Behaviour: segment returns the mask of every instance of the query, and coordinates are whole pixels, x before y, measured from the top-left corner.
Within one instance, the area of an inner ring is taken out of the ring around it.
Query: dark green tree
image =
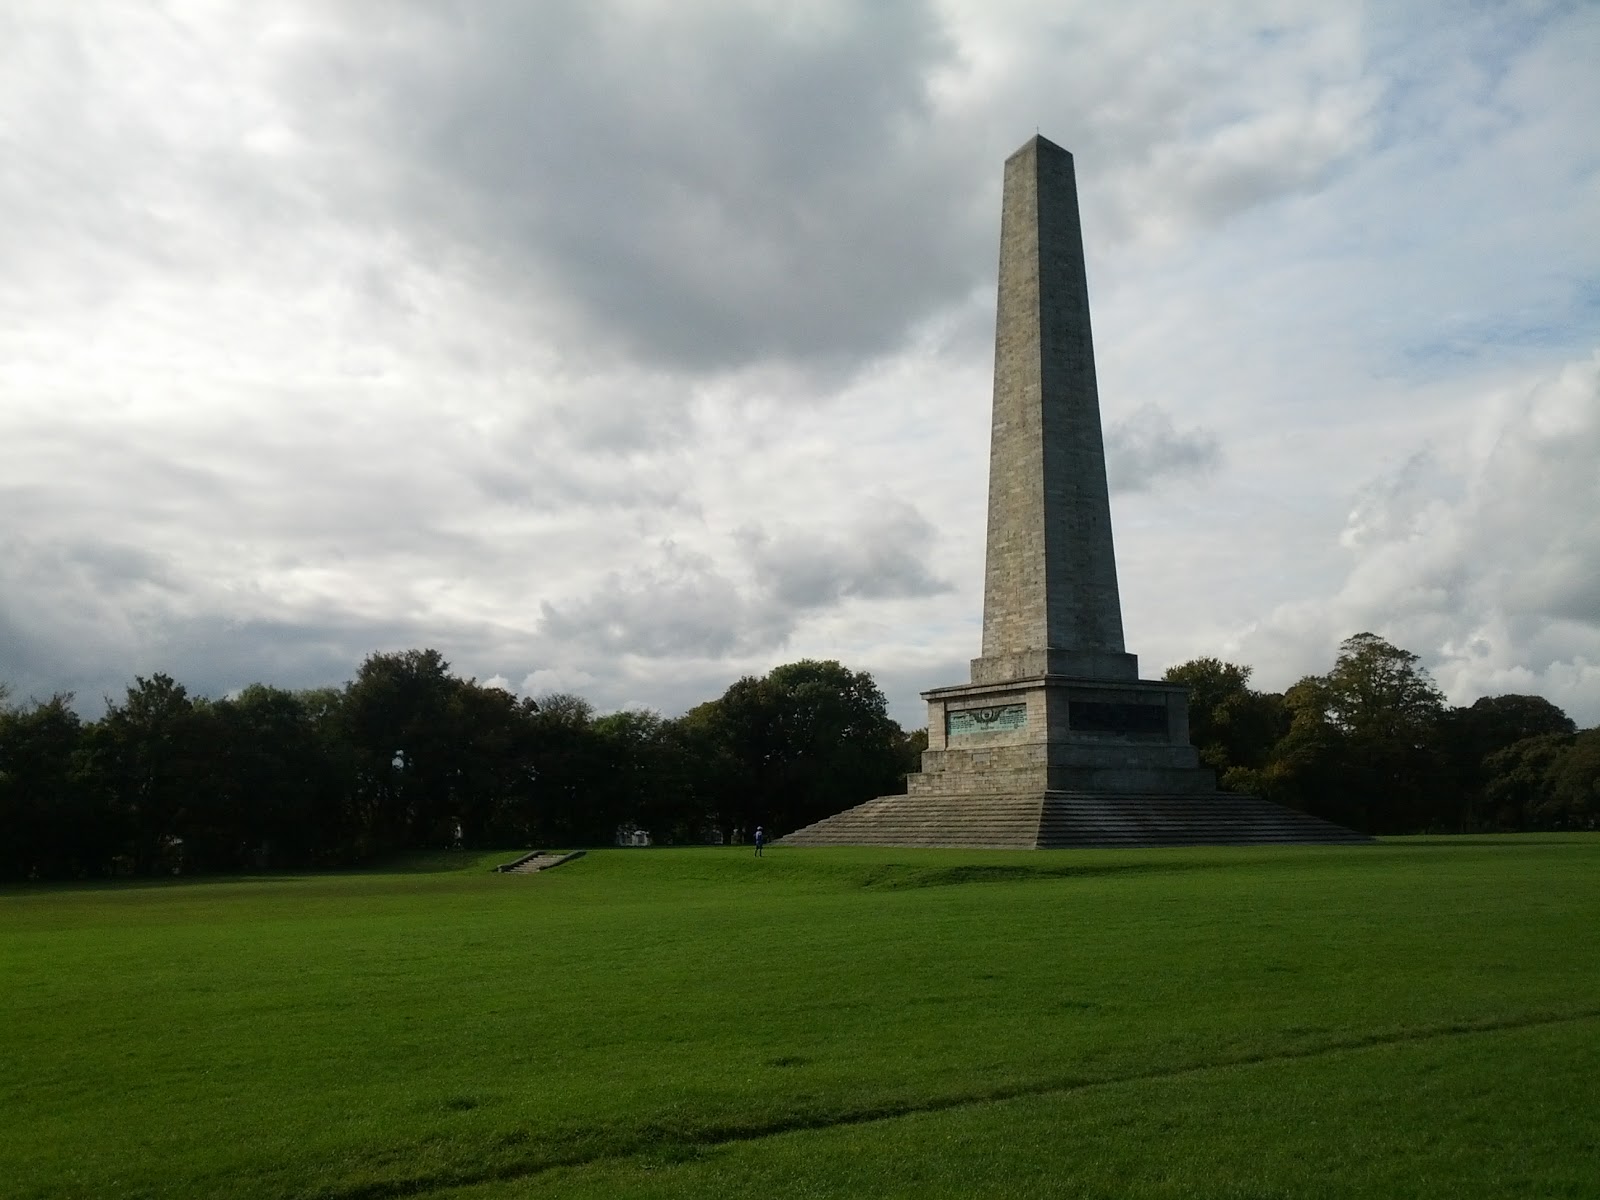
[[[1484,795],[1490,776],[1487,764],[1492,756],[1526,739],[1548,735],[1572,735],[1577,726],[1561,709],[1542,697],[1516,694],[1480,698],[1470,706],[1450,709],[1443,717],[1440,730],[1442,751],[1445,757],[1457,813],[1451,827],[1464,832],[1495,826]],[[1516,818],[1518,827],[1529,818],[1525,812]]]
[[[869,673],[851,671],[835,661],[804,660],[778,667],[763,678],[746,677],[734,683],[712,709],[704,706],[693,715],[723,747],[722,768],[733,773],[722,781],[719,818],[727,832],[748,831],[759,823],[778,835],[882,794],[903,790],[904,732],[887,715],[886,700]]]
[[[348,798],[353,781],[347,746],[340,740],[338,726],[340,695],[333,688],[299,693],[253,683],[235,697],[210,704],[208,714],[217,750],[216,785],[219,799],[215,819],[207,829],[193,832],[209,846],[206,857],[217,869],[252,867],[298,867],[354,861]]]
[[[1535,808],[1535,815],[1544,828],[1571,830],[1593,830],[1600,827],[1600,727],[1576,734],[1564,752],[1553,765],[1548,776],[1549,788],[1547,798]]]
[[[1368,829],[1378,833],[1399,833],[1448,828],[1452,808],[1440,740],[1440,726],[1445,710],[1444,699],[1414,653],[1401,649],[1372,633],[1362,633],[1345,640],[1334,668],[1325,679],[1328,721],[1343,734],[1345,786],[1367,798]]]
[[[1361,633],[1345,640],[1333,669],[1327,675],[1306,677],[1288,690],[1282,699],[1289,726],[1261,768],[1242,770],[1229,778],[1237,786],[1365,832],[1402,833],[1444,827],[1452,807],[1439,739],[1444,700],[1416,656],[1371,633]]]
[[[136,677],[122,704],[109,700],[106,716],[87,731],[89,786],[99,788],[127,831],[126,857],[133,872],[140,874],[174,871],[183,867],[185,829],[198,796],[209,795],[212,747],[204,735],[204,718],[198,716],[185,688],[161,672],[151,677]]]
[[[57,694],[48,701],[15,708],[0,706],[0,879],[71,878],[106,874],[123,841],[118,823],[107,806],[96,807],[97,792],[85,787],[80,775],[83,728],[69,694]]]
[[[921,771],[922,755],[929,747],[929,731],[925,725],[916,729],[902,732],[899,749],[900,755],[900,771],[901,785],[894,791],[903,793],[906,789],[905,778],[909,775]]]
[[[504,690],[470,683],[456,689],[449,723],[459,731],[461,752],[452,784],[454,810],[460,830],[460,843],[467,848],[530,845],[539,838],[539,818],[537,781],[537,706],[532,700],[520,700]]]
[[[403,849],[450,846],[456,839],[457,816],[452,810],[452,780],[459,767],[460,745],[452,717],[454,700],[462,682],[450,674],[448,662],[434,649],[373,654],[365,660],[345,692],[342,713],[356,768],[354,813],[365,855],[384,854]]]
[[[1484,763],[1483,815],[1490,828],[1519,831],[1541,828],[1552,796],[1552,784],[1555,768],[1572,744],[1571,734],[1551,733],[1522,739],[1487,756]]]
[[[538,698],[536,713],[531,717],[535,801],[538,829],[545,840],[577,845],[610,843],[615,836],[615,815],[600,783],[605,764],[601,741],[594,728],[594,708],[588,701],[572,693],[549,693]]]
[[[675,724],[648,710],[625,710],[598,718],[593,725],[599,755],[604,765],[597,781],[598,794],[591,803],[599,810],[598,819],[608,821],[613,829],[632,824],[648,830],[656,842],[702,841],[706,822],[696,813],[691,785],[697,769]]]
[[[1288,732],[1291,718],[1281,695],[1259,693],[1248,686],[1252,668],[1228,663],[1213,657],[1203,657],[1169,668],[1162,677],[1168,682],[1183,684],[1189,691],[1190,735],[1203,764],[1217,771],[1220,784],[1229,789],[1242,779],[1254,779],[1239,772],[1263,768],[1276,742]]]

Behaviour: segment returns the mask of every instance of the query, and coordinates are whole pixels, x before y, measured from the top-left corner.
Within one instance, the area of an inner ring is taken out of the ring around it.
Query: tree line
[[[1414,655],[1369,632],[1347,638],[1328,674],[1303,678],[1283,693],[1262,693],[1249,688],[1250,669],[1205,657],[1169,669],[1164,678],[1190,688],[1191,738],[1225,789],[1253,794],[1373,834],[1596,829],[1600,824],[1600,728],[1581,731],[1562,709],[1538,696],[1513,694],[1481,698],[1468,707],[1450,707]]]
[[[292,691],[256,683],[225,699],[195,698],[167,674],[138,678],[98,721],[81,721],[69,695],[0,710],[0,878],[14,880],[342,866],[410,850],[611,843],[621,828],[643,827],[658,841],[690,843],[744,838],[758,824],[786,831],[902,786],[926,740],[900,730],[871,676],[831,662],[804,660],[734,683],[723,696],[670,721],[645,710],[598,715],[582,697],[562,693],[529,700],[455,675],[438,651],[372,654],[345,687]]]
[[[18,880],[351,865],[410,850],[610,843],[623,828],[644,828],[657,843],[739,840],[761,823],[778,835],[881,794],[900,791],[926,745],[926,730],[902,731],[872,677],[832,661],[803,660],[736,682],[721,696],[673,719],[631,710],[602,715],[576,694],[528,699],[454,675],[436,650],[372,654],[345,687],[292,691],[256,683],[223,700],[192,696],[170,676],[139,677],[98,721],[82,721],[68,696],[0,708],[0,879]],[[1251,668],[1203,657],[1170,669],[1164,678],[1190,688],[1191,738],[1225,789],[1248,792],[1371,833],[1584,829],[1600,827],[1600,728],[1581,731],[1558,707],[1536,696],[1503,695],[1452,709],[1411,653],[1365,632],[1345,641],[1329,674],[1304,678],[1280,695],[1250,688]]]

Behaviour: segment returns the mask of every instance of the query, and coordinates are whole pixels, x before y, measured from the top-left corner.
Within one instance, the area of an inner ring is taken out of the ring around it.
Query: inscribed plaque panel
[[[1025,730],[1027,721],[1027,706],[1021,703],[996,706],[955,710],[947,710],[946,729],[947,737],[979,733]]]

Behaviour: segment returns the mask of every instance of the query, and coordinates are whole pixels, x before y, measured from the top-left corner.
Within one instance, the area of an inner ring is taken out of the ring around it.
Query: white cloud
[[[1505,691],[1535,691],[1566,707],[1583,723],[1600,723],[1600,694],[1594,690],[1600,658],[1600,446],[1600,357],[1599,353],[1527,385],[1483,398],[1471,422],[1457,432],[1446,457],[1423,449],[1362,488],[1339,540],[1352,556],[1348,577],[1328,604],[1303,603],[1278,614],[1263,640],[1327,640],[1372,628],[1420,654],[1455,703]]]

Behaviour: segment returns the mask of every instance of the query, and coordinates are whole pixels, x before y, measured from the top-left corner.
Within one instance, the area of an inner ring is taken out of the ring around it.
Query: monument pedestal
[[[1331,823],[1251,797],[1216,792],[1214,772],[1199,765],[1197,750],[1189,743],[1186,689],[1159,681],[1090,679],[1050,674],[938,688],[923,694],[929,706],[929,746],[904,795],[882,797],[782,837],[782,845],[880,845],[1009,849],[1264,844],[1354,844],[1371,840]]]
[[[1200,767],[1197,750],[1189,742],[1186,690],[1180,686],[1153,681],[1079,678],[1055,674],[939,688],[923,694],[929,706],[929,746],[922,759],[922,772],[907,780],[913,794],[972,794],[1018,791],[1087,791],[1196,793],[1215,791],[1214,772]]]

